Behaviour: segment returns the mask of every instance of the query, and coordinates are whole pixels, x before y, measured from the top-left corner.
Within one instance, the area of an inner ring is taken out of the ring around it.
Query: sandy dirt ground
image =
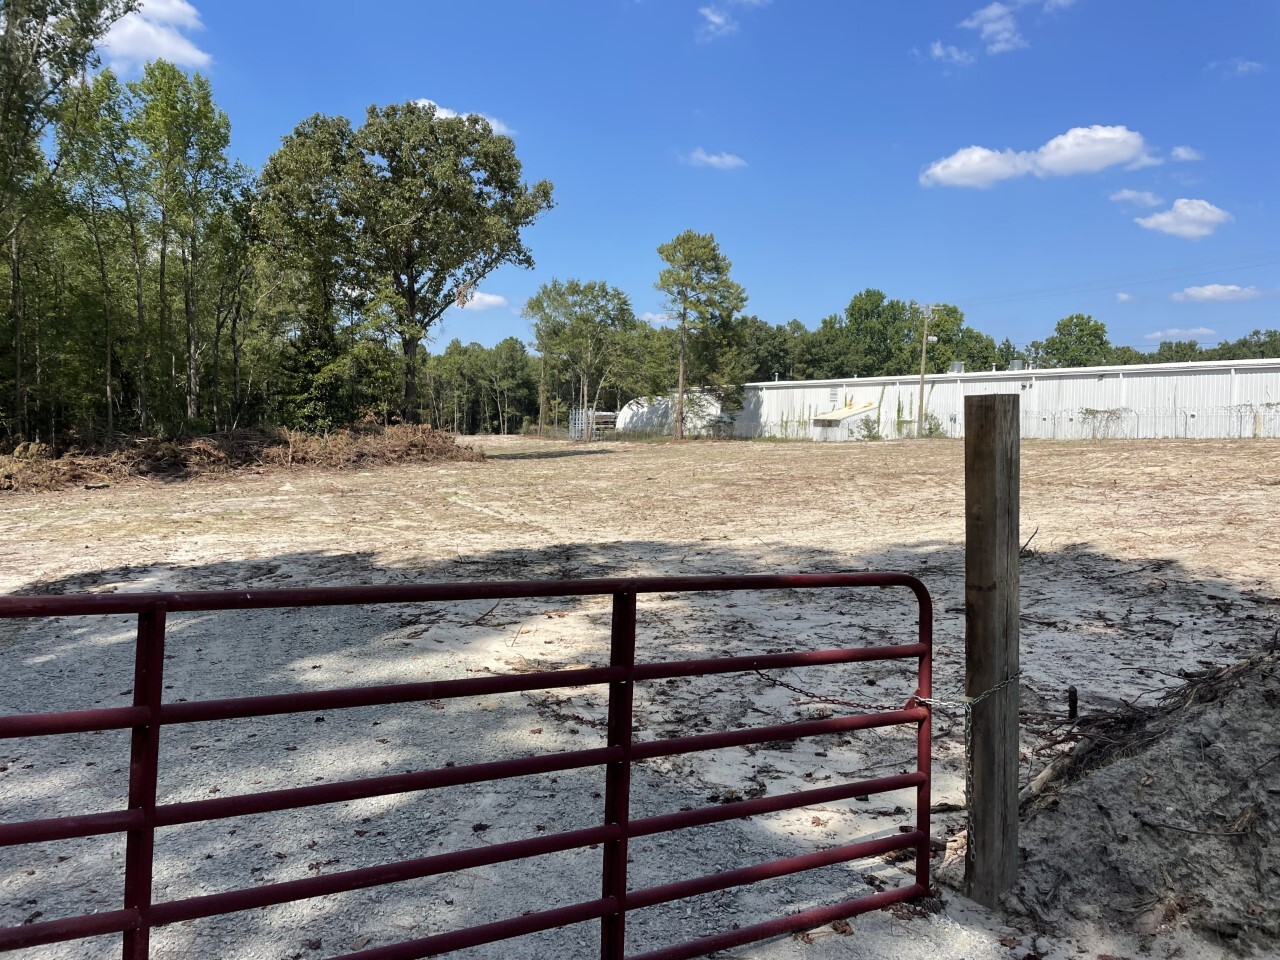
[[[647,575],[903,570],[923,578],[935,598],[938,696],[959,696],[963,682],[963,446],[956,442],[837,444],[734,442],[569,444],[497,437],[480,441],[488,461],[343,472],[266,472],[227,479],[0,497],[0,593],[69,593]],[[1119,442],[1023,444],[1022,691],[1024,710],[1064,713],[1067,686],[1077,687],[1083,712],[1154,697],[1179,681],[1176,672],[1232,663],[1280,635],[1280,444],[1264,442]],[[165,697],[195,699],[600,664],[607,657],[609,608],[606,598],[171,616]],[[600,745],[604,742],[605,690],[589,688],[165,728],[160,803]],[[162,830],[157,847],[157,893],[169,900],[598,824],[602,775],[591,769]],[[598,896],[600,851],[586,850],[158,929],[154,958],[324,958]],[[1196,939],[1177,924],[1100,934],[1086,920],[1038,931],[1024,918],[981,910],[945,886],[941,913],[884,912],[854,919],[850,935],[827,929],[725,953],[755,960],[1232,956],[1233,945]],[[659,659],[910,641],[911,603],[886,591],[779,592],[769,595],[644,597],[638,615],[640,658]],[[632,817],[894,773],[911,766],[912,731],[889,729],[648,762],[636,771]],[[646,886],[893,832],[911,821],[910,791],[686,831],[632,844],[631,886]],[[116,619],[0,622],[0,712],[12,713],[122,705],[130,694],[132,622]],[[126,793],[128,736],[123,733],[0,742],[0,821],[120,808]],[[639,911],[629,921],[629,949],[644,950],[908,881],[899,868],[877,859]],[[119,907],[123,841],[111,837],[0,850],[0,926]],[[841,709],[750,674],[644,684],[636,696],[636,729],[642,739],[823,716]],[[908,665],[888,663],[780,672],[779,678],[812,694],[870,703],[903,703],[915,687]],[[964,826],[961,715],[939,711],[934,742],[934,834],[941,843]],[[467,952],[473,957],[593,957],[595,923]],[[109,939],[15,954],[35,958],[109,958],[119,950]],[[1024,732],[1025,780],[1047,762],[1039,732]]]

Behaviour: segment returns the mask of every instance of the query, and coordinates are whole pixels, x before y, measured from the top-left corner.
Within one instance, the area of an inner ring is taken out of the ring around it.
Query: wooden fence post
[[[973,900],[992,907],[1016,880],[1019,860],[1018,830],[1019,580],[1020,419],[1017,393],[965,397],[966,578],[965,583],[966,639],[966,695],[977,699],[971,707],[968,765],[968,829],[965,868],[965,893]]]

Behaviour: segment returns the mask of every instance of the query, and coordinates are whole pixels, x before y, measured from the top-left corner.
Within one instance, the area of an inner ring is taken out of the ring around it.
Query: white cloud
[[[1036,171],[1038,175],[1066,175],[1097,172],[1120,163],[1141,161],[1147,155],[1142,135],[1121,126],[1108,126],[1095,125],[1088,127],[1077,127],[1051,140],[1038,150]]]
[[[728,170],[746,166],[746,160],[734,154],[725,152],[714,154],[707,153],[702,147],[697,147],[686,159],[687,163],[693,166],[710,167],[721,170]]]
[[[481,117],[489,123],[495,134],[507,136],[512,136],[517,132],[500,119],[485,114],[469,112],[465,115]],[[420,98],[413,102],[420,106],[431,106],[435,108],[437,117],[444,119],[454,118],[464,115],[459,112],[441,105],[427,98]]]
[[[1146,153],[1145,152],[1124,168],[1130,171],[1134,171],[1149,167],[1163,165],[1165,159]]]
[[[1222,302],[1252,300],[1263,296],[1263,292],[1255,286],[1242,287],[1235,284],[1211,284],[1202,286],[1190,286],[1171,295],[1171,299],[1177,302]]]
[[[1116,301],[1120,303],[1127,303],[1132,302],[1136,299],[1132,294],[1125,292],[1116,292]]]
[[[1032,151],[994,150],[978,146],[967,147],[930,165],[919,177],[921,185],[986,187],[1003,180],[1031,174],[1041,177],[1097,172],[1118,164],[1132,164],[1148,156],[1142,135],[1123,126],[1094,126],[1074,128]]]
[[[964,28],[977,30],[989,54],[997,54],[1029,46],[1020,33],[1013,11],[1017,6],[1010,6],[1000,2],[994,2],[976,11],[958,25]]]
[[[708,6],[697,9],[703,20],[697,31],[698,40],[710,41],[732,34],[738,30],[739,24],[728,11],[720,7]]]
[[[927,186],[937,185],[974,187],[985,188],[996,182],[1021,176],[1031,171],[1031,167],[1027,160],[1027,154],[1017,153],[1007,149],[999,152],[978,146],[971,146],[960,150],[950,156],[934,162],[919,176],[920,184]]]
[[[1214,335],[1215,331],[1204,327],[1186,329],[1176,328],[1169,328],[1153,332],[1145,335],[1145,339],[1152,341],[1171,340],[1185,340]]]
[[[1211,235],[1219,226],[1234,219],[1231,214],[1201,199],[1181,199],[1176,199],[1170,210],[1134,220],[1142,227],[1187,239],[1198,239]]]
[[[761,8],[769,5],[773,0],[724,0],[720,3],[697,8],[702,20],[696,31],[696,36],[699,41],[708,42],[730,35],[738,31],[740,25],[725,4],[742,7]]]
[[[973,63],[975,58],[967,52],[961,50],[952,44],[944,46],[940,40],[934,40],[930,47],[930,53],[933,60],[958,65],[967,65]]]
[[[1028,47],[1028,42],[1022,34],[1015,14],[1022,8],[1040,4],[1041,0],[997,0],[975,11],[958,24],[961,28],[975,30],[986,45],[986,53],[994,55]],[[1046,13],[1051,13],[1071,7],[1076,0],[1043,0],[1042,10]]]
[[[1267,70],[1267,66],[1263,63],[1239,57],[1235,57],[1225,61],[1213,61],[1208,64],[1207,69],[1218,72],[1226,76],[1243,76],[1261,74]]]
[[[1112,202],[1130,203],[1140,206],[1153,207],[1161,205],[1164,201],[1150,191],[1141,191],[1125,188],[1112,193],[1109,197]]]
[[[464,309],[483,310],[491,309],[508,305],[506,298],[499,295],[490,294],[480,291],[476,291],[470,294],[465,304],[459,306]]]
[[[153,59],[164,59],[182,67],[207,68],[213,58],[182,33],[203,29],[199,11],[187,0],[143,0],[139,9],[115,22],[101,43],[111,65],[124,70],[136,68]]]
[[[1174,146],[1171,152],[1171,156],[1173,160],[1181,162],[1188,162],[1199,161],[1203,159],[1203,154],[1199,151],[1189,146]]]
[[[645,311],[639,315],[639,320],[654,326],[661,326],[669,324],[672,319],[670,315],[666,313],[649,311]]]

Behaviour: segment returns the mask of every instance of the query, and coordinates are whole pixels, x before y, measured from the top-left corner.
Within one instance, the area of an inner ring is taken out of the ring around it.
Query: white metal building
[[[1020,393],[1023,437],[1046,439],[1157,438],[1280,438],[1280,360],[1248,360],[942,374],[926,376],[924,388],[926,431],[951,437],[964,436],[963,397],[970,394]],[[824,440],[909,437],[916,433],[920,385],[919,376],[747,384],[743,410],[733,420],[737,436]]]

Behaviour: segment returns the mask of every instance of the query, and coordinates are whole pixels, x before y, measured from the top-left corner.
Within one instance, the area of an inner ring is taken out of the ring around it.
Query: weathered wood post
[[[965,870],[966,896],[989,907],[1016,881],[1019,857],[1018,834],[1019,577],[1020,423],[1018,394],[965,397],[966,571],[965,592],[966,630],[966,693],[971,699],[968,790],[968,828]]]

